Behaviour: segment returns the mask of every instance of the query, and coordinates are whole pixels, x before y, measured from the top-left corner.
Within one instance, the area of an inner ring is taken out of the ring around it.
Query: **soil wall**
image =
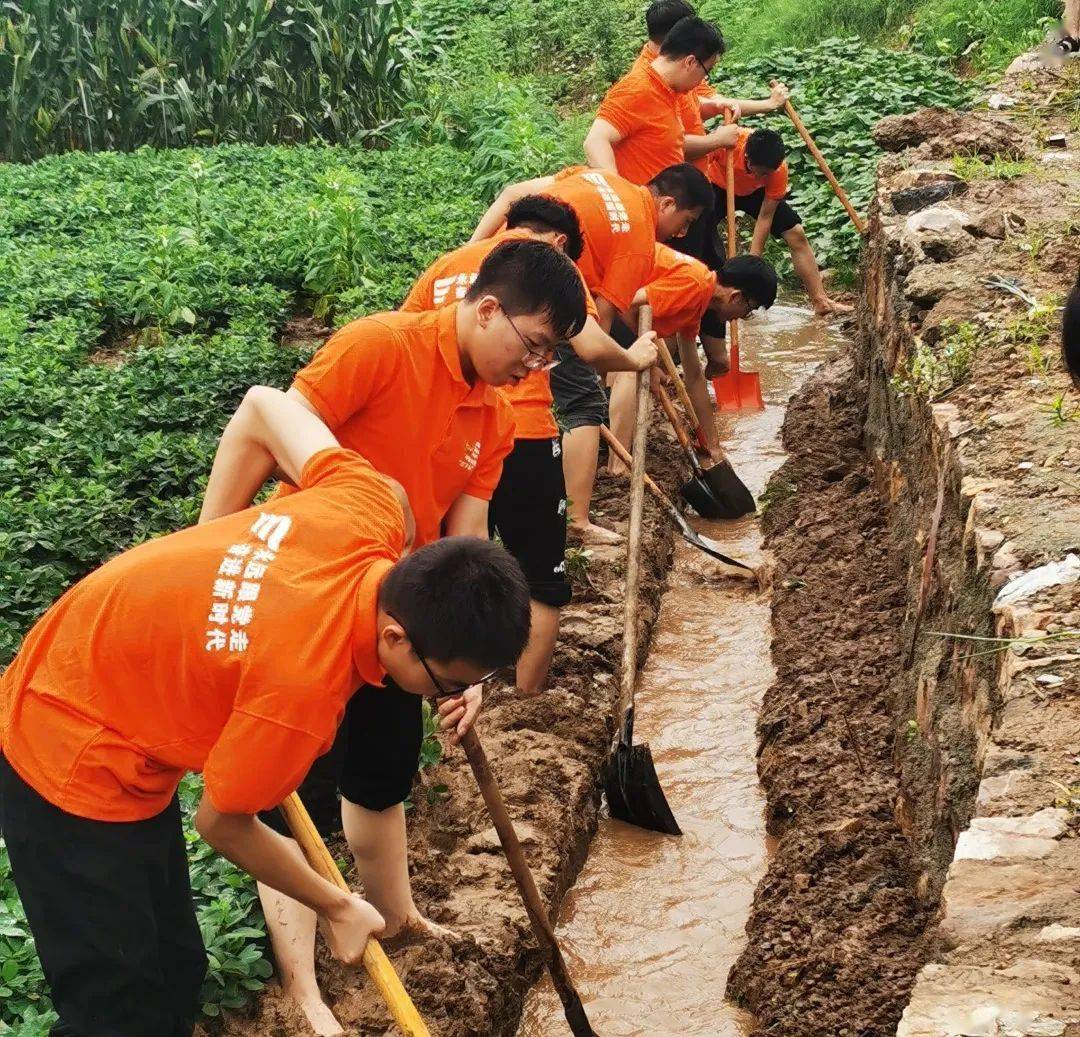
[[[1077,72],[1028,69],[997,87],[1012,115],[927,111],[882,122],[874,136],[891,153],[881,162],[864,259],[858,342],[851,358],[820,372],[790,409],[784,433],[792,457],[769,487],[768,544],[777,558],[774,654],[778,675],[761,717],[759,766],[777,847],[750,920],[750,943],[732,975],[731,991],[758,1015],[761,1033],[789,1036],[1080,1035],[1080,841],[1076,840],[1080,785],[1080,583],[1080,461],[1075,422],[1080,406],[1057,361],[1060,304],[1080,261],[1080,140],[1072,128],[1080,87]]]

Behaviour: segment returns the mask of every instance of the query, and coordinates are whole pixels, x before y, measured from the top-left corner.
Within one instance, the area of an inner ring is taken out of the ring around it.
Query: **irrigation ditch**
[[[1075,276],[1080,255],[1080,168],[1075,133],[1054,101],[1080,85],[1059,73],[1027,70],[999,84],[1017,108],[1013,115],[929,111],[882,122],[875,137],[886,150],[869,216],[858,321],[848,341],[820,340],[809,354],[789,347],[822,327],[809,321],[787,341],[769,324],[759,329],[762,370],[789,371],[758,426],[729,427],[735,462],[769,475],[760,529],[775,572],[769,596],[738,589],[689,558],[651,502],[647,504],[641,625],[656,638],[642,677],[641,737],[658,749],[658,770],[689,832],[677,849],[637,839],[628,863],[609,855],[621,837],[601,815],[597,781],[610,739],[619,655],[622,561],[617,550],[575,556],[576,599],[566,614],[550,692],[521,702],[496,688],[483,715],[483,737],[544,897],[564,914],[561,931],[599,1033],[797,1037],[1080,1036],[1080,840],[1080,642],[1080,466],[1075,407],[1055,361],[1056,304]],[[464,760],[453,754],[427,775],[410,819],[410,853],[419,908],[458,938],[388,949],[432,1031],[446,1037],[519,1033],[533,1037],[564,1032],[541,992],[525,1004],[542,965],[498,844]],[[319,969],[328,1000],[350,1034],[388,1034],[387,1016],[370,986],[322,955]],[[310,1031],[272,989],[251,1016],[224,1021],[217,1033],[293,1037]],[[671,490],[681,469],[675,445],[655,426],[650,470]],[[597,509],[616,525],[627,518],[625,483],[601,481]],[[758,523],[731,530],[729,543],[757,551]],[[726,613],[758,623],[757,635],[739,638],[723,620]],[[688,876],[700,889],[689,905],[677,884]],[[1056,132],[1067,133],[1066,149],[1045,146]],[[687,649],[696,630],[715,640]],[[648,872],[659,859],[675,878]]]

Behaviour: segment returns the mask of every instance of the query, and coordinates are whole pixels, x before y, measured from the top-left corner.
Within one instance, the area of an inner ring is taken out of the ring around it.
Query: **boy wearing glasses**
[[[497,533],[527,574],[532,601],[531,641],[517,664],[516,683],[519,694],[536,695],[544,689],[557,638],[561,610],[571,600],[571,587],[565,571],[566,527],[566,497],[560,432],[553,416],[549,369],[555,365],[537,356],[529,375],[518,384],[501,390],[513,409],[515,424],[514,448],[504,462],[502,477],[492,498],[488,522],[490,534]],[[548,241],[576,262],[582,255],[583,239],[576,212],[564,202],[542,195],[528,195],[513,203],[506,216],[506,229],[487,239],[466,244],[435,261],[417,281],[401,308],[405,311],[433,310],[450,304],[472,284],[485,257],[503,241],[529,239]],[[657,352],[651,332],[625,350],[602,330],[596,320],[596,307],[589,292],[585,292],[589,318],[583,331],[569,343],[581,359],[598,370],[643,370],[655,362]]]
[[[225,517],[135,546],[73,586],[35,625],[0,682],[0,821],[13,873],[59,1018],[52,1033],[85,1037],[191,1037],[207,961],[194,911],[176,790],[185,771],[203,771],[205,790],[195,818],[198,831],[220,853],[318,918],[334,957],[358,964],[369,936],[381,933],[385,921],[372,903],[340,890],[310,868],[295,845],[260,822],[256,815],[293,791],[317,756],[329,748],[351,695],[365,682],[377,694],[409,694],[417,702],[446,686],[460,686],[518,658],[528,634],[528,588],[516,562],[500,547],[475,538],[449,538],[398,561],[410,542],[412,522],[403,490],[357,454],[342,447],[320,419],[276,389],[252,388],[222,435],[206,497]],[[295,493],[244,511],[251,471],[277,468],[296,484]]]
[[[338,330],[297,376],[287,395],[323,420],[341,442],[402,485],[415,517],[418,546],[446,536],[488,537],[488,507],[515,435],[510,405],[494,389],[523,381],[534,363],[550,360],[557,342],[578,335],[585,321],[585,292],[578,272],[566,256],[545,241],[507,240],[489,254],[465,298],[434,312],[378,314],[355,321]],[[331,830],[340,817],[367,895],[385,918],[389,936],[405,928],[431,933],[442,932],[421,916],[413,903],[408,868],[404,802],[410,792],[423,734],[420,699],[390,686],[384,689],[362,688],[350,699],[335,749],[317,763],[299,791],[321,830]],[[341,1029],[320,996],[314,969],[315,918],[303,905],[260,885],[265,915],[286,993],[300,1003],[317,1033],[337,1033]],[[480,709],[481,690],[475,686],[439,705],[444,730],[463,735]],[[242,488],[250,500],[273,470],[269,464],[252,467]],[[217,503],[207,499],[202,517],[206,521],[223,513]],[[275,813],[266,822],[284,832],[284,822]]]

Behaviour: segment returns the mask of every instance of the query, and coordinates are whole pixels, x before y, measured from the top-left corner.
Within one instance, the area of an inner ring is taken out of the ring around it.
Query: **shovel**
[[[686,520],[674,503],[652,479],[646,474],[644,478],[646,486],[675,524],[681,535],[686,541],[725,565],[735,570],[733,575],[758,580],[758,574],[754,568],[722,552],[723,545],[712,539],[699,534]],[[630,454],[609,429],[601,424],[600,429],[601,435],[608,447],[628,467],[632,468],[633,460]]]
[[[565,1017],[574,1037],[596,1037],[566,967],[549,917],[533,878],[504,801],[484,750],[474,729],[470,729],[460,740],[481,792],[525,907],[533,932],[546,956],[547,967],[564,1008]]]
[[[375,938],[369,938],[362,956],[363,965],[379,991],[394,1020],[407,1037],[430,1037],[430,1033],[411,1000],[388,958]],[[294,792],[281,803],[280,808],[292,833],[312,868],[325,879],[346,892],[352,892],[329,852],[298,795]]]
[[[680,495],[698,514],[707,519],[736,519],[756,511],[756,504],[752,494],[735,472],[726,457],[708,470],[704,470],[666,391],[662,386],[657,386],[655,391],[661,405],[691,466],[692,478],[680,488]],[[684,385],[666,345],[661,339],[657,343],[664,367],[676,386],[684,408],[688,408],[688,415],[693,417],[694,412]]]
[[[637,375],[637,399],[631,467],[630,521],[627,542],[626,584],[623,620],[623,649],[617,717],[619,725],[607,771],[605,786],[611,817],[663,834],[682,835],[681,831],[671,811],[659,782],[649,746],[633,744],[634,709],[638,640],[638,612],[640,577],[640,549],[643,523],[646,438],[650,407],[650,375],[640,371]],[[643,305],[639,319],[639,336],[651,329],[651,308]]]
[[[730,370],[725,374],[713,379],[718,409],[722,411],[763,410],[764,406],[760,385],[760,379],[757,373],[740,371],[740,360],[738,322],[733,320],[728,323],[730,338]],[[726,197],[727,219],[727,257],[732,258],[736,255],[737,235],[734,184],[734,149],[727,149]],[[725,122],[731,122],[731,115],[729,111],[725,115]]]

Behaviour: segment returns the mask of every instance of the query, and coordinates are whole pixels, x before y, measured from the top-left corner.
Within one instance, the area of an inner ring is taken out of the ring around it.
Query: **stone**
[[[891,194],[889,200],[895,211],[901,215],[913,213],[965,192],[967,185],[958,179],[930,183],[925,185],[898,190]]]
[[[996,858],[1013,859],[1036,858],[1046,856],[1056,848],[1057,840],[1065,832],[1069,817],[1067,810],[1047,808],[1027,817],[975,817],[957,842],[954,860],[991,860]]]
[[[924,263],[916,266],[907,276],[904,289],[905,294],[912,302],[926,309],[938,302],[948,293],[970,289],[972,278],[970,271],[963,270],[933,263]]]
[[[1044,943],[1074,942],[1080,942],[1080,927],[1072,927],[1060,925],[1055,923],[1044,927],[1037,936],[1036,941]]]
[[[920,158],[943,159],[958,154],[975,154],[985,157],[1001,156],[1016,159],[1024,158],[1027,150],[1023,132],[1014,124],[971,113],[939,108],[926,108],[906,115],[891,116],[879,121],[871,132],[876,143],[885,151],[895,152],[917,147]]]

